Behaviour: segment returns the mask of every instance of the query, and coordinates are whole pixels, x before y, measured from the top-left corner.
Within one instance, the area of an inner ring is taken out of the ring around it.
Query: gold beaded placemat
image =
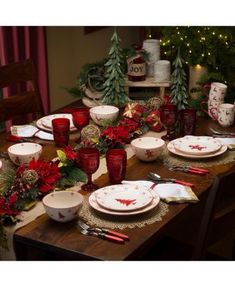
[[[88,200],[89,196],[85,196],[84,199],[83,205],[79,213],[79,217],[81,218],[89,224],[93,226],[114,229],[118,229],[133,228],[138,227],[140,228],[158,221],[162,221],[163,216],[166,215],[169,210],[168,204],[161,201],[160,202],[157,207],[153,208],[152,210],[142,214],[126,216],[120,216],[104,214],[95,210],[89,205]]]
[[[227,150],[224,154],[210,158],[200,159],[191,159],[178,156],[171,153],[165,148],[163,154],[162,152],[161,158],[164,164],[167,165],[188,166],[186,165],[195,166],[207,167],[212,166],[221,165],[229,163],[235,161],[235,151],[231,151]]]

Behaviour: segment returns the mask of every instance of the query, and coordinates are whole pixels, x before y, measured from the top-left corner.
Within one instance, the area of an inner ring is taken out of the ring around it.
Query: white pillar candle
[[[160,61],[156,61],[154,67],[154,79],[158,82],[169,82],[170,80],[171,67],[170,66],[170,61],[166,60],[158,60]]]
[[[143,49],[147,52],[149,53],[149,59],[147,67],[147,76],[149,77],[153,77],[154,75],[154,65],[156,61],[160,60],[160,40],[154,39],[148,39],[143,41]]]

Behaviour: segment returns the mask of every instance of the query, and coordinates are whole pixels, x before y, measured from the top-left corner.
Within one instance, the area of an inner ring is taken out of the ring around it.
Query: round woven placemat
[[[88,200],[89,196],[85,196],[83,205],[79,213],[79,217],[81,218],[89,224],[93,226],[114,229],[120,229],[140,227],[140,228],[158,221],[161,221],[164,215],[169,211],[168,204],[160,201],[157,207],[148,212],[136,215],[126,216],[120,216],[104,214],[95,210],[89,205]]]
[[[162,152],[161,158],[165,166],[166,165],[187,166],[187,165],[192,166],[197,166],[206,167],[220,165],[226,164],[234,161],[235,159],[235,152],[227,150],[224,154],[211,158],[199,159],[190,159],[188,158],[175,155],[170,152],[169,152],[166,147],[163,153]]]

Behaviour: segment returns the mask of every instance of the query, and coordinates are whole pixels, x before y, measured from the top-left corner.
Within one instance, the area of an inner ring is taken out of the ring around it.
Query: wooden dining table
[[[42,215],[27,225],[15,231],[14,238],[14,246],[17,260],[138,260],[144,257],[157,243],[163,237],[172,230],[177,230],[187,233],[187,228],[182,230],[182,223],[186,218],[190,226],[197,223],[190,219],[191,213],[196,213],[200,214],[206,196],[215,176],[228,171],[235,167],[235,161],[228,163],[208,167],[210,173],[204,176],[191,174],[179,171],[175,172],[168,169],[161,160],[146,163],[139,160],[136,156],[132,156],[128,161],[127,165],[126,180],[132,180],[147,179],[148,172],[153,171],[164,177],[172,177],[193,183],[194,184],[193,191],[200,200],[198,203],[172,203],[168,204],[169,211],[163,216],[161,221],[157,221],[151,224],[142,227],[126,228],[121,231],[129,236],[130,240],[125,242],[125,244],[119,244],[100,239],[92,236],[86,236],[80,233],[77,227],[77,221],[72,221],[64,224],[51,220],[46,213]],[[210,133],[210,127],[218,128],[218,123],[209,119],[199,118],[197,122],[196,135],[205,135]],[[43,141],[35,138],[36,142],[43,143],[43,150],[41,158],[45,160],[50,160],[56,157],[56,148],[53,141]],[[103,174],[94,182],[100,187],[106,186],[110,184],[107,174]],[[1,147],[1,151],[5,151],[12,144],[6,141],[7,133],[0,134]],[[71,138],[70,145],[74,147],[75,143]],[[232,127],[228,130],[235,131],[235,127]],[[85,191],[79,191],[84,195],[86,195]]]

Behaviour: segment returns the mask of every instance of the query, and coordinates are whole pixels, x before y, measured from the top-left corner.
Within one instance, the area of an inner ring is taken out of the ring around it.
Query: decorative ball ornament
[[[152,110],[148,115],[145,120],[146,124],[149,126],[150,130],[157,132],[160,132],[162,130],[163,126],[160,119],[160,112],[156,109],[154,110]]]
[[[98,126],[97,128],[97,126],[93,124],[90,124],[86,126],[81,130],[81,138],[82,140],[99,139],[101,131],[100,133],[100,130]]]
[[[153,98],[149,98],[147,102],[147,105],[149,109],[159,109],[162,104],[163,104],[163,100],[161,98],[157,97],[151,97]]]
[[[34,184],[36,183],[39,177],[38,176],[37,172],[34,170],[29,169],[29,170],[22,171],[24,172],[22,173],[21,177],[24,183],[33,185]]]

